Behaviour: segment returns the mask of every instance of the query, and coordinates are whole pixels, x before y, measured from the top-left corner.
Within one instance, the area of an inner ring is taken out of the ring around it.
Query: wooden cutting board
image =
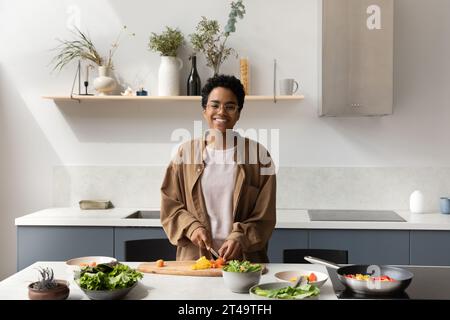
[[[222,277],[222,268],[212,269],[194,270],[190,268],[196,261],[165,261],[165,267],[157,267],[155,262],[145,262],[140,264],[137,269],[138,271],[146,273],[161,274],[171,275],[192,276],[217,277]],[[265,266],[263,269],[263,274],[267,273],[267,269]]]
[[[195,264],[195,261],[165,261],[165,266],[161,267],[157,267],[155,262],[145,262],[140,264],[136,270],[147,273],[162,274],[172,275],[191,276],[222,277],[222,269],[214,269],[192,270],[191,266]]]

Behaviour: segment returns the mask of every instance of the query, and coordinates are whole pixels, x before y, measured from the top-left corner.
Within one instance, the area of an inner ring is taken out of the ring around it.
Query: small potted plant
[[[152,33],[149,40],[149,50],[159,52],[161,56],[161,62],[158,73],[158,96],[176,96],[180,94],[179,79],[179,72],[183,66],[182,60],[177,57],[177,52],[183,43],[184,41],[184,37],[180,30],[171,28],[166,26],[166,30],[159,35],[153,32]]]
[[[54,271],[50,268],[42,268],[38,269],[40,276],[39,280],[28,285],[28,295],[31,300],[65,300],[69,295],[70,290],[69,289],[68,282],[64,280],[58,280],[54,279]]]
[[[245,12],[245,7],[241,0],[239,0],[231,3],[231,9],[227,23],[223,32],[220,31],[220,26],[217,20],[208,20],[206,17],[202,16],[202,20],[198,23],[195,33],[189,35],[191,40],[191,43],[195,51],[204,53],[208,67],[212,68],[214,75],[219,74],[221,64],[223,63],[234,50],[233,48],[225,46],[230,34],[236,31],[237,18],[243,19]]]
[[[77,28],[72,32],[74,37],[74,40],[64,40],[58,39],[60,45],[54,49],[59,51],[52,61],[54,65],[54,70],[60,70],[75,59],[85,60],[98,66],[99,77],[94,80],[94,86],[101,96],[109,93],[114,90],[117,84],[115,79],[110,76],[113,69],[113,63],[112,59],[119,45],[119,42],[123,32],[128,28],[124,25],[116,40],[112,44],[107,56],[102,56],[97,49],[87,33],[83,32]],[[89,68],[94,66],[90,64],[86,66],[86,81],[88,81]],[[135,36],[135,33],[130,33],[131,36]]]

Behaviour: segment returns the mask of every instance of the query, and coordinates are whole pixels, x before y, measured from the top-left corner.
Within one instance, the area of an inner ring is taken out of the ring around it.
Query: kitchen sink
[[[160,217],[160,212],[158,211],[146,211],[142,210],[138,211],[137,211],[125,217],[125,219],[159,219]]]

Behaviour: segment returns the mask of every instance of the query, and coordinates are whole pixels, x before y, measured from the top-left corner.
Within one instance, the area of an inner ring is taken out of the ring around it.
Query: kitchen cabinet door
[[[385,230],[310,230],[310,248],[319,249],[333,249],[348,250],[348,255],[349,263],[354,264],[409,264],[409,231]]]
[[[411,264],[415,265],[450,266],[450,231],[411,231]]]
[[[71,258],[86,256],[114,256],[113,247],[113,227],[70,227],[48,226],[20,226],[17,230],[17,270],[20,270],[37,261],[65,261]]]
[[[319,116],[363,116],[391,114],[393,105],[393,78],[394,4],[393,0],[322,0],[322,39],[321,102],[319,108]]]

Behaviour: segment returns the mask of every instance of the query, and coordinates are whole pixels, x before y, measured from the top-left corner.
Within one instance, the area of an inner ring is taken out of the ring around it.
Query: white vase
[[[179,72],[183,66],[182,60],[176,57],[161,56],[161,61],[158,73],[158,96],[176,96],[180,94],[180,79]]]
[[[100,76],[94,79],[94,87],[100,96],[107,95],[111,93],[116,87],[116,83],[115,79],[109,76],[110,74],[110,68],[109,68],[105,66],[99,66],[98,71]]]
[[[423,213],[425,212],[424,203],[425,201],[424,196],[422,192],[418,190],[415,190],[410,196],[410,212],[413,213]]]

